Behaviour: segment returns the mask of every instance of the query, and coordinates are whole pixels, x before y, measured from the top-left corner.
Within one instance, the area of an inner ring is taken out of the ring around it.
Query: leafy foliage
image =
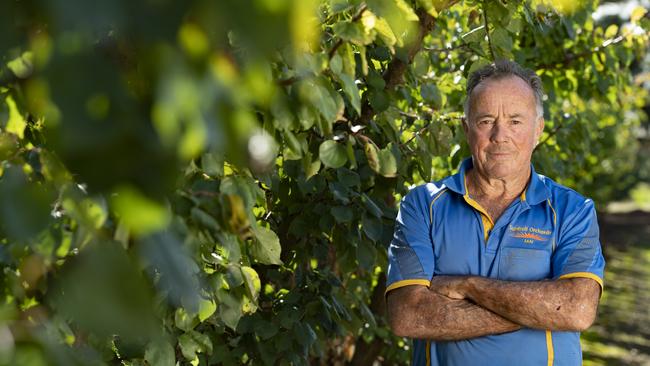
[[[439,179],[453,172],[467,152],[461,126],[465,79],[471,71],[498,58],[511,58],[540,72],[548,95],[545,106],[547,128],[535,159],[539,170],[603,201],[627,180],[637,150],[630,131],[641,121],[645,92],[634,82],[629,68],[647,52],[649,20],[641,8],[626,27],[602,27],[590,17],[596,2],[391,0],[175,1],[40,1],[2,2],[0,10],[12,20],[0,23],[0,52],[6,65],[0,76],[0,169],[0,258],[2,262],[0,319],[0,364],[103,364],[120,362],[125,365],[224,364],[306,364],[312,362],[370,364],[376,360],[399,363],[408,360],[408,341],[390,335],[383,318],[385,247],[390,240],[397,201],[413,184]]]

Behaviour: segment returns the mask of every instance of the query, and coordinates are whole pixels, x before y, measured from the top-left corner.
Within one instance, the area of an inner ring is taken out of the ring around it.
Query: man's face
[[[527,173],[533,151],[542,132],[544,124],[542,117],[537,117],[535,98],[534,93],[527,83],[518,77],[514,76],[498,79],[489,79],[482,82],[474,88],[470,102],[467,119],[463,125],[473,157],[474,166],[483,174],[490,178],[499,179],[515,178],[519,175]]]

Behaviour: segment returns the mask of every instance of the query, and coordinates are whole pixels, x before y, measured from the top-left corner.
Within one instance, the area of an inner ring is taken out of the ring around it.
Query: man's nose
[[[506,127],[501,123],[502,122],[498,120],[496,121],[495,121],[492,129],[490,138],[492,142],[499,143],[505,142],[508,141],[508,132]]]

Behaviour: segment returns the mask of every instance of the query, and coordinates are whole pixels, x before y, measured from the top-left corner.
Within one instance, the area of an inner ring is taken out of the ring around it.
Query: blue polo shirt
[[[604,261],[599,240],[599,232],[593,201],[532,170],[528,186],[521,196],[512,203],[495,223],[480,205],[469,196],[466,187],[465,172],[473,166],[471,158],[462,163],[459,173],[434,183],[428,183],[412,189],[402,200],[393,238],[388,251],[389,260],[386,292],[408,285],[428,285],[434,275],[472,275],[503,280],[526,281],[579,277],[591,278],[603,286]],[[413,365],[554,365],[582,365],[582,356],[579,332],[548,331],[524,328],[517,331],[459,341],[439,342],[424,340],[414,340]]]

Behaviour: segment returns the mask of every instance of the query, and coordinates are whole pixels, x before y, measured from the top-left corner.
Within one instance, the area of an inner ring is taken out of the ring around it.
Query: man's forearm
[[[422,286],[408,286],[390,292],[387,299],[390,325],[396,335],[414,338],[441,341],[463,340],[488,335],[516,331],[522,327],[484,308],[465,300],[454,300],[436,293]]]
[[[594,280],[583,278],[577,278],[548,281],[520,282],[503,281],[480,277],[467,277],[461,287],[466,298],[487,309],[507,319],[527,327],[541,329],[572,331],[580,331],[589,327],[595,318],[600,290],[599,286]]]

